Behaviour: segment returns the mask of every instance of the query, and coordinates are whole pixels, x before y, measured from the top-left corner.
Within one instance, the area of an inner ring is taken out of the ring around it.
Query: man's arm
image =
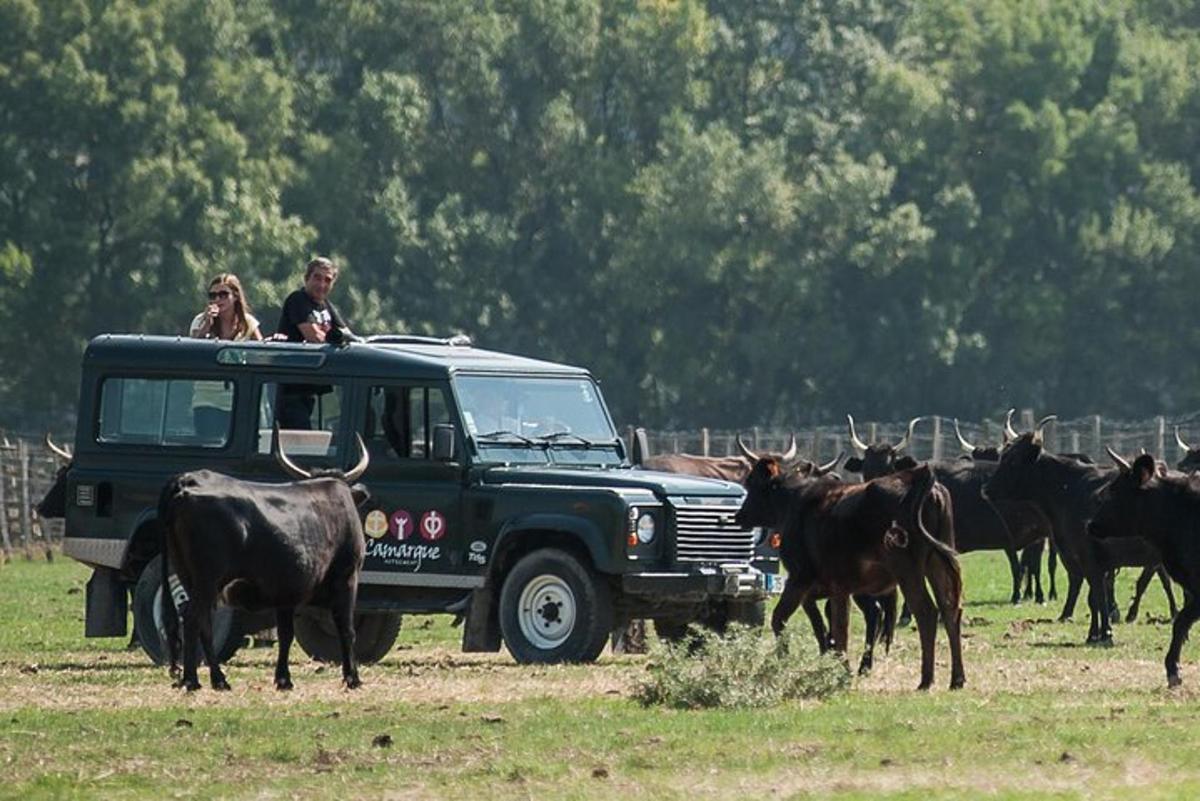
[[[326,332],[311,323],[305,322],[300,322],[297,327],[306,342],[315,343],[324,343],[326,339]]]

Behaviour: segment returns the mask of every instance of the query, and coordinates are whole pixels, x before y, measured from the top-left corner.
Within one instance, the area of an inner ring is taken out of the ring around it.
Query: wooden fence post
[[[1094,442],[1093,449],[1093,456],[1098,458],[1099,455],[1103,453],[1102,428],[1101,416],[1098,414],[1093,417],[1093,438]]]
[[[3,548],[3,562],[9,561],[13,550],[9,532],[9,525],[7,495],[8,483],[7,470],[5,464],[5,448],[0,447],[0,542]]]
[[[30,549],[32,542],[32,530],[30,514],[29,477],[29,454],[25,440],[21,439],[18,442],[18,465],[20,473],[20,487],[19,491],[21,536],[22,546],[25,551],[26,560],[32,560]]]
[[[706,457],[710,456],[710,435],[709,430],[706,426],[701,429],[701,445],[702,455]]]
[[[1157,419],[1156,458],[1165,460],[1165,418],[1160,415]]]
[[[932,453],[931,460],[938,461],[942,459],[941,415],[935,415],[933,419],[933,434]]]

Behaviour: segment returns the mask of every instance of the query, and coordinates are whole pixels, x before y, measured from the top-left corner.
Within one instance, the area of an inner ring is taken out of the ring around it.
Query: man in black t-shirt
[[[338,276],[337,266],[328,258],[316,257],[307,264],[303,288],[290,294],[285,300],[275,335],[291,342],[340,343],[353,337],[346,323],[328,297]],[[277,418],[282,428],[307,430],[311,428],[311,416],[315,401],[314,387],[303,385],[284,385],[280,387]]]
[[[328,297],[338,276],[338,268],[329,258],[317,257],[308,263],[303,288],[292,293],[286,298],[277,328],[277,334],[283,335],[287,341],[322,343],[328,341],[330,331],[336,328],[349,333],[346,323]]]

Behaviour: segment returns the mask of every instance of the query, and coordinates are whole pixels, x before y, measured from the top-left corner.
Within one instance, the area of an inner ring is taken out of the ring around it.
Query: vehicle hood
[[[627,468],[598,469],[581,469],[549,468],[542,466],[509,466],[487,468],[481,479],[488,484],[535,484],[540,485],[647,489],[662,495],[723,496],[741,496],[745,490],[738,484],[726,481],[678,474]]]

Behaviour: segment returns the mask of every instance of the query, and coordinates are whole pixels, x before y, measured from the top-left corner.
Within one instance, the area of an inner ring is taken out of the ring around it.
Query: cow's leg
[[[830,596],[829,602],[831,611],[831,633],[832,648],[844,658],[848,649],[849,609],[849,597],[843,593]]]
[[[775,636],[780,636],[787,621],[804,600],[806,593],[801,581],[796,577],[789,574],[777,604],[772,614],[771,627]],[[818,640],[824,643],[823,634],[824,625],[822,621],[820,627],[823,632],[817,632],[817,621],[810,612],[810,619],[813,623],[814,632],[818,634]],[[820,618],[820,613],[816,610],[816,617]],[[806,606],[806,612],[810,611]]]
[[[1108,571],[1098,570],[1093,570],[1088,577],[1088,602],[1090,614],[1090,622],[1087,643],[1106,645],[1112,645],[1112,633],[1108,611],[1110,606],[1109,585]]]
[[[928,690],[932,685],[934,674],[934,658],[937,618],[937,610],[926,589],[924,579],[915,569],[911,568],[904,571],[903,579],[901,585],[907,607],[911,609],[917,625],[921,646],[921,679],[918,690]]]
[[[1120,623],[1121,618],[1115,595],[1115,584],[1116,570],[1108,570],[1105,575],[1106,587],[1106,600],[1107,624]]]
[[[1170,578],[1162,564],[1155,569],[1162,585],[1168,601],[1169,607],[1170,618],[1174,619],[1178,613],[1178,609],[1172,589]]]
[[[1049,538],[1047,544],[1048,549],[1047,560],[1047,567],[1049,582],[1049,587],[1048,600],[1057,600],[1056,577],[1058,560],[1057,555],[1057,550],[1052,538]]]
[[[1148,567],[1142,570],[1136,581],[1134,595],[1124,621],[1130,623],[1136,621],[1139,615],[1139,608],[1142,597],[1154,575],[1154,568]]]
[[[1058,620],[1062,622],[1070,621],[1073,616],[1076,604],[1082,587],[1083,579],[1082,574],[1076,572],[1068,569],[1068,589],[1064,605]],[[1055,597],[1053,581],[1053,575],[1052,573],[1051,586],[1051,597]]]
[[[1038,542],[1032,561],[1031,573],[1035,588],[1035,602],[1038,604],[1044,604],[1046,599],[1043,590],[1041,579],[1041,569],[1042,555],[1044,548],[1044,540]]]
[[[896,625],[901,628],[906,628],[912,623],[913,617],[913,613],[910,609],[909,603],[906,595],[901,606],[900,614]]]
[[[182,646],[183,654],[183,668],[182,675],[177,684],[190,692],[199,690],[201,686],[198,677],[198,649],[199,643],[198,624],[195,611],[196,604],[195,599],[191,598],[183,604],[181,609],[183,636]]]
[[[1011,604],[1016,605],[1020,603],[1021,599],[1021,564],[1016,550],[1012,548],[1006,548],[1005,554],[1009,562],[1010,571],[1012,579],[1012,583]]]
[[[227,690],[231,689],[221,668],[218,659],[218,654],[214,646],[212,634],[212,620],[215,603],[215,599],[197,598],[193,600],[193,611],[196,617],[200,643],[209,667],[211,687],[215,690]]]
[[[811,627],[818,644],[819,653],[824,653],[830,648],[830,641],[828,631],[825,624],[825,619],[814,598],[809,597],[804,600],[802,606],[810,622]],[[786,618],[780,625],[781,632],[783,623],[786,623]],[[773,615],[772,626],[774,630],[774,617]]]
[[[276,609],[278,649],[277,663],[275,673],[275,685],[277,690],[293,690],[293,684],[290,676],[289,659],[290,649],[294,636],[294,609],[289,607]]]
[[[1198,596],[1194,593],[1185,593],[1185,601],[1183,606],[1175,617],[1171,642],[1165,660],[1165,665],[1169,687],[1175,687],[1181,685],[1181,679],[1179,675],[1179,660],[1183,644],[1187,640],[1189,631],[1192,625],[1200,615],[1200,604],[1197,600]]]
[[[890,647],[893,641],[897,620],[898,590],[893,590],[889,593],[878,598],[882,613],[881,634],[884,643],[885,653],[890,653]]]
[[[855,594],[853,600],[863,614],[865,625],[865,631],[864,650],[858,671],[859,675],[868,675],[873,667],[873,651],[880,634],[881,622],[881,606],[876,596],[860,595]]]
[[[962,606],[962,590],[961,575],[954,571],[939,554],[932,554],[928,561],[927,574],[934,593],[934,599],[947,634],[951,655],[951,674],[950,689],[959,689],[965,685],[965,673],[962,655],[961,632]]]
[[[341,643],[343,679],[347,689],[355,689],[361,686],[354,654],[355,636],[353,624],[353,612],[355,604],[357,576],[352,576],[348,581],[334,590],[331,606],[331,610]]]

